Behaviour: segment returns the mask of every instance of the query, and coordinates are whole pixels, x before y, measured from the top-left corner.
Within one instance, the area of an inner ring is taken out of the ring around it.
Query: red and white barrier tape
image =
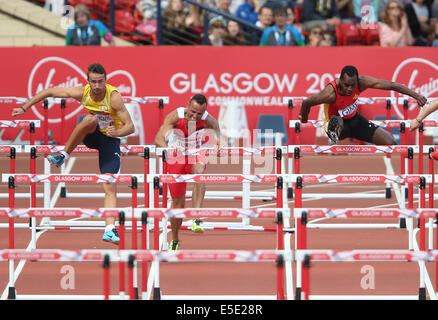
[[[49,217],[53,218],[57,217],[72,218],[106,218],[111,217],[118,218],[120,211],[126,211],[121,209],[99,208],[0,208],[0,217],[22,218],[37,217]]]
[[[388,100],[389,101],[393,104],[403,104],[405,100],[409,103],[417,103],[417,100],[414,99],[410,97],[359,97],[358,99],[358,103],[361,104],[386,104]],[[283,97],[283,104],[288,104],[290,100],[294,103],[299,102],[301,103],[304,100],[308,98],[309,97]],[[430,103],[433,102],[436,98],[428,98],[426,103]]]
[[[16,153],[18,153],[22,152],[22,146],[20,145],[0,145],[0,153],[10,153],[12,148],[15,148]]]
[[[25,152],[30,152],[32,148],[36,148],[35,149],[37,153],[56,153],[64,150],[65,146],[61,145],[26,145],[24,151]],[[136,153],[143,153],[145,148],[149,148],[151,154],[155,153],[156,147],[155,145],[121,145],[120,147],[122,155]],[[96,153],[99,151],[96,149],[91,149],[83,145],[78,145],[73,151],[73,153]]]
[[[144,175],[140,175],[106,174],[2,174],[2,182],[8,182],[10,176],[14,177],[16,183],[31,183],[48,182],[52,182],[59,183],[57,182],[80,183],[102,183],[106,182],[115,183],[131,183],[133,177],[137,177],[137,182],[140,183],[144,182]]]
[[[122,96],[125,103],[137,102],[141,104],[152,103],[159,103],[160,99],[164,105],[169,103],[169,96],[150,96],[142,97]],[[10,104],[14,103],[17,104],[24,104],[30,99],[23,97],[0,97],[0,104]],[[49,103],[55,103],[59,104],[64,99],[67,103],[72,102],[79,102],[74,99],[70,98],[53,98],[51,97],[47,99]]]
[[[134,209],[137,216],[139,212],[147,211],[147,216],[157,218],[169,217],[170,218],[199,218],[201,217],[208,218],[275,218],[278,212],[282,213],[283,217],[289,217],[289,209],[273,209],[255,208],[251,209],[235,208],[226,209],[222,208],[203,208],[199,209]]]
[[[403,175],[396,175],[374,174],[303,174],[301,175],[297,174],[292,174],[289,178],[295,183],[298,177],[302,177],[302,182],[311,183],[395,183],[399,184],[404,183],[420,183],[420,179],[424,176],[426,184],[432,182],[432,175],[418,175],[413,174]]]
[[[387,208],[383,209],[359,208],[344,208],[340,209],[336,208],[318,208],[298,209],[294,209],[294,217],[301,218],[304,211],[306,214],[307,218],[437,218],[438,210],[434,209],[397,209]]]
[[[80,218],[102,218],[113,217],[118,218],[120,212],[124,212],[125,218],[141,218],[144,211],[148,218],[161,218],[165,217],[172,218],[238,218],[244,217],[251,218],[276,218],[279,211],[285,219],[290,216],[290,209],[284,209],[254,208],[249,209],[239,208],[193,208],[177,209],[155,208],[63,208],[9,208],[5,207],[0,209],[0,217],[22,218],[37,217],[51,217]]]
[[[369,121],[381,127],[388,128],[400,128],[401,123],[405,123],[405,128],[410,128],[410,120],[371,120]],[[289,120],[289,128],[294,128],[296,123],[299,123],[301,128],[319,128],[324,127],[325,121],[323,120],[309,120],[305,123],[302,123],[298,120]],[[438,127],[438,120],[425,120],[421,123],[423,123],[423,127]]]
[[[70,261],[81,262],[102,261],[107,254],[111,261],[119,261],[128,262],[129,256],[133,255],[136,261],[149,261],[156,260],[164,262],[273,262],[277,261],[278,256],[282,255],[284,261],[290,261],[292,258],[292,251],[270,250],[181,250],[175,253],[173,252],[149,250],[72,250],[50,249],[38,249],[30,251],[22,249],[6,249],[0,251],[0,261],[15,260],[54,261]]]
[[[438,256],[438,251],[421,251],[399,250],[353,250],[349,251],[339,250],[295,250],[295,257],[297,261],[303,261],[307,255],[309,256],[311,261],[324,261],[341,262],[364,261],[403,261],[407,262],[414,261],[421,261],[432,262],[437,260]]]
[[[0,129],[1,127],[6,128],[29,128],[32,122],[33,124],[34,122],[35,128],[39,128],[41,124],[40,121],[41,120],[16,120],[10,121],[4,120],[0,120]]]
[[[279,147],[283,152],[287,152],[287,146],[270,146],[258,147],[254,147],[224,147],[219,149],[215,148],[203,148],[187,149],[183,151],[182,155],[198,155],[209,156],[214,155],[218,156],[249,155],[274,155]],[[157,148],[156,153],[161,156],[164,151],[172,152],[176,150],[173,148]]]
[[[227,182],[236,183],[246,182],[259,183],[276,183],[279,176],[283,177],[283,182],[288,182],[286,180],[288,175],[261,174],[257,175],[233,174],[187,174],[183,175],[173,174],[164,174],[160,175],[148,174],[147,177],[147,182],[153,182],[155,177],[158,177],[160,182],[167,183],[195,182],[208,183],[223,183]]]
[[[367,154],[371,153],[407,153],[409,148],[413,148],[412,149],[414,153],[419,153],[419,146],[415,145],[410,146],[408,145],[387,145],[383,146],[371,145],[288,145],[288,153],[294,153],[295,148],[299,148],[300,153],[363,153]]]

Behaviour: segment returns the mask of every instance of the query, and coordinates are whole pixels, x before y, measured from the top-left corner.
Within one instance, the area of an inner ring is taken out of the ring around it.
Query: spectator
[[[255,25],[263,29],[266,29],[272,26],[273,22],[273,9],[265,5],[264,5],[260,8],[258,16],[258,20]]]
[[[199,36],[203,33],[204,16],[205,15],[204,11],[201,7],[197,6],[191,4],[188,9],[188,13],[185,20],[185,25],[191,33],[192,33]],[[199,2],[203,3],[203,0]]]
[[[185,12],[182,0],[170,0],[163,14],[163,44],[189,44],[186,38],[187,32],[185,26],[186,12]]]
[[[313,27],[310,31],[307,38],[307,46],[320,46],[320,44],[323,39],[323,31],[321,27],[317,26],[318,27]]]
[[[327,30],[326,29],[323,33],[323,38],[320,45],[323,46],[336,46],[336,40],[335,35],[331,32]]]
[[[140,0],[136,5],[135,9],[137,14],[142,18],[142,22],[136,26],[136,31],[145,34],[150,35],[155,33],[157,29],[157,0]],[[166,8],[168,4],[168,0],[161,0],[161,7],[162,9]]]
[[[337,5],[340,16],[341,21],[344,22],[350,21],[352,23],[359,23],[361,19],[360,17],[355,15],[354,9],[353,0],[336,0],[336,5]]]
[[[429,29],[428,25],[430,26],[435,24],[435,19],[432,19],[432,10],[430,4],[426,3],[425,4],[425,0],[414,0],[405,6],[405,10],[407,17],[409,26],[411,30],[413,36],[416,42],[420,42],[416,45],[420,45],[422,41],[421,37],[422,35],[422,27],[424,28],[423,31]]]
[[[421,26],[420,35],[420,36],[415,39],[414,46],[432,46],[434,39],[434,27],[429,24],[425,24]]]
[[[328,29],[335,30],[335,25],[341,23],[340,14],[337,8],[335,0],[306,0],[303,4],[301,19],[303,28],[304,31],[308,31],[316,26],[320,26],[324,29]]]
[[[379,39],[381,47],[401,47],[413,45],[414,41],[407,20],[406,14],[405,14],[402,6],[397,0],[392,0],[387,3],[383,15],[382,22],[379,27]]]
[[[301,34],[302,32],[301,24],[295,24],[295,15],[292,6],[288,6],[286,7],[287,13],[287,24],[296,28]]]
[[[438,47],[438,23],[436,23],[434,29],[434,38],[432,46],[437,47]]]
[[[258,18],[258,12],[260,8],[261,2],[260,0],[248,0],[242,4],[237,8],[236,13],[235,15],[239,18],[254,24],[257,22]]]
[[[379,21],[378,14],[378,0],[353,0],[354,14],[354,15],[360,19],[360,22],[373,24]]]
[[[220,11],[225,13],[232,14],[230,10],[230,6],[231,6],[233,0],[217,0],[217,4],[216,9]],[[214,18],[220,16],[212,12],[209,14],[209,18],[210,20]]]
[[[240,24],[235,21],[231,20],[228,20],[226,28],[226,31],[224,39],[224,45],[243,45],[244,43],[244,37],[242,29],[240,25]]]
[[[66,45],[85,46],[101,46],[101,37],[112,46],[116,45],[112,34],[106,26],[102,22],[95,20],[90,20],[90,11],[86,6],[82,4],[78,4],[74,9],[74,19],[75,23],[68,30],[66,36]]]
[[[262,35],[260,42],[260,46],[304,46],[304,40],[302,34],[295,28],[293,26],[287,25],[287,12],[285,7],[279,6],[281,7],[275,7],[273,11],[274,19],[275,24],[267,29],[265,29]]]
[[[436,0],[434,1],[433,2],[431,6],[432,10],[432,17],[436,19],[438,19],[438,1]]]
[[[389,1],[392,1],[390,0],[379,0],[378,3],[378,13],[379,21],[382,21],[385,8]],[[403,7],[408,3],[412,1],[410,0],[397,0]]]
[[[210,45],[215,46],[223,46],[224,42],[226,23],[224,19],[222,17],[218,16],[218,17],[212,19],[209,24],[209,39]]]
[[[143,22],[145,23],[148,21],[152,21],[150,20],[156,21],[157,17],[157,0],[139,0],[136,5],[135,9],[143,18]],[[165,8],[166,8],[168,4],[168,0],[161,0],[161,8],[163,12]]]

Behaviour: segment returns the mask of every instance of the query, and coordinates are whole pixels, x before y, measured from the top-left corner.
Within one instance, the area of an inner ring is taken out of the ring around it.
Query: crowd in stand
[[[243,20],[259,28],[257,41],[260,46],[332,46],[339,45],[338,27],[342,25],[350,25],[357,29],[374,29],[378,38],[375,44],[385,47],[418,46],[438,46],[438,0],[263,0],[198,0],[198,2]],[[206,11],[199,7],[180,0],[161,0],[161,10],[164,44],[202,44],[204,29],[204,16],[208,14],[208,41],[211,46],[237,45],[249,44],[245,35],[249,28],[221,15]],[[75,14],[75,23],[67,33],[67,45],[100,45],[100,37],[111,43],[112,35],[104,25],[91,19],[90,14],[83,2],[93,3],[92,0],[62,0],[80,9]],[[130,3],[133,14],[136,18],[135,32],[146,35],[153,35],[157,29],[157,0],[124,0]],[[89,28],[95,39],[90,43]]]

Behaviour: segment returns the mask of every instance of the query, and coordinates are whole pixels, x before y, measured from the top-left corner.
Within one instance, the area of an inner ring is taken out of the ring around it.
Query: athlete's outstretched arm
[[[421,109],[416,118],[411,120],[410,125],[410,131],[412,131],[418,128],[423,120],[430,114],[437,110],[438,108],[438,100],[434,100],[433,102]]]
[[[166,137],[169,131],[176,127],[178,120],[177,110],[174,110],[166,116],[163,122],[156,135],[154,142],[157,147],[164,148],[168,147],[166,140]]]
[[[79,101],[81,101],[84,91],[84,87],[75,87],[71,88],[50,88],[42,91],[37,94],[33,97],[21,107],[12,109],[12,116],[17,116],[25,113],[27,109],[31,107],[35,104],[45,99],[50,97],[57,98],[73,98]]]
[[[385,90],[391,90],[396,91],[402,94],[408,95],[417,100],[418,105],[421,106],[425,105],[427,101],[427,98],[410,89],[406,86],[402,84],[382,79],[378,79],[373,77],[363,75],[359,77],[359,87],[360,91],[370,88]]]
[[[135,132],[135,128],[130,115],[124,104],[123,99],[120,93],[114,90],[111,95],[111,107],[116,113],[118,117],[123,124],[123,127],[117,130],[115,128],[113,125],[107,126],[107,134],[113,137],[122,137],[127,136]]]
[[[308,120],[308,116],[310,112],[311,107],[316,105],[325,104],[329,104],[334,103],[336,99],[336,95],[334,89],[331,85],[327,85],[322,91],[309,97],[302,102],[300,113],[298,117],[302,123],[306,123]]]

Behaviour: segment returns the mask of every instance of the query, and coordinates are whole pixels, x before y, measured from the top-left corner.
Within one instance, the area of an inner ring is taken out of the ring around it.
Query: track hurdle
[[[39,120],[15,120],[11,121],[7,120],[1,120],[0,123],[0,128],[18,128],[23,129],[23,130],[28,128],[29,130],[30,143],[35,145],[35,128],[39,128],[41,124]]]
[[[24,260],[56,262],[62,261],[77,262],[102,262],[103,270],[103,295],[91,296],[84,295],[75,296],[69,295],[65,296],[57,295],[17,295],[16,298],[21,299],[59,299],[64,297],[68,299],[116,299],[121,297],[109,296],[110,288],[110,283],[109,270],[111,261],[116,261],[128,263],[129,293],[129,298],[133,300],[134,294],[134,280],[133,267],[135,261],[146,262],[156,261],[169,263],[182,262],[213,262],[217,263],[224,262],[255,262],[276,263],[278,268],[282,268],[278,261],[292,261],[292,251],[266,250],[216,250],[212,251],[204,250],[182,250],[177,253],[160,252],[152,250],[73,250],[41,249],[30,251],[14,249],[15,250],[0,250],[0,261],[13,260]],[[282,283],[277,282],[276,298],[281,299],[283,290]]]
[[[291,177],[296,183],[296,187],[295,191],[296,197],[295,204],[295,208],[302,208],[302,198],[301,196],[303,187],[303,183],[338,183],[342,182],[363,183],[386,183],[388,182],[400,184],[405,183],[412,184],[414,183],[419,184],[420,194],[420,208],[425,208],[425,184],[433,180],[431,175],[399,175],[365,174],[306,174],[304,175],[292,175]],[[413,209],[413,187],[408,190],[410,191],[408,209]],[[302,242],[302,239],[296,237],[297,249],[305,248],[305,243]],[[408,229],[410,233],[409,242],[409,249],[412,250],[412,225]],[[301,221],[297,220],[297,226],[301,225]]]
[[[353,250],[349,251],[335,250],[296,250],[295,255],[296,262],[304,265],[302,277],[302,298],[305,300],[311,300],[320,298],[325,299],[360,299],[373,298],[373,296],[366,295],[356,296],[322,296],[310,295],[310,270],[312,262],[326,261],[337,262],[353,262],[364,261],[369,262],[373,261],[380,262],[417,262],[422,263],[420,269],[419,293],[418,296],[397,296],[393,295],[387,296],[379,296],[374,298],[381,299],[415,299],[426,300],[425,275],[424,277],[425,262],[436,262],[438,257],[438,251],[426,251],[390,250]]]
[[[438,210],[434,209],[399,209],[395,208],[386,209],[364,208],[312,208],[298,209],[298,208],[294,210],[294,216],[297,220],[298,225],[296,230],[299,246],[302,249],[306,249],[307,241],[307,234],[305,229],[311,227],[316,228],[323,227],[313,224],[309,224],[308,219],[319,219],[324,218],[328,219],[339,218],[374,218],[405,218],[418,219],[424,222],[420,223],[420,251],[426,251],[426,239],[424,219],[431,218],[433,219],[438,217]],[[377,224],[354,224],[354,228],[397,228],[399,224],[392,224],[381,223]],[[328,226],[330,228],[348,228],[352,226],[344,226],[344,224],[337,224]],[[433,233],[433,224],[429,224],[428,229],[428,233]],[[429,250],[433,247],[433,243],[429,241]]]
[[[49,106],[55,104],[60,105],[60,143],[64,145],[66,141],[65,136],[65,124],[66,118],[65,111],[69,103],[77,103],[79,102],[72,98],[55,98],[51,97],[46,99],[42,103],[43,109],[42,114],[34,109],[34,113],[43,121],[43,140],[45,145],[49,145],[48,131],[49,133]],[[162,123],[164,116],[164,105],[169,103],[169,96],[146,96],[142,97],[128,96],[122,96],[123,100],[125,103],[152,104],[156,104],[159,112],[159,123]],[[22,105],[27,102],[30,98],[20,97],[14,97],[0,97],[0,104],[13,104]],[[30,145],[36,144],[31,139]]]
[[[285,174],[285,168],[282,164],[282,157],[287,151],[287,146],[255,146],[253,147],[226,147],[219,149],[211,147],[205,147],[194,149],[188,149],[183,152],[182,156],[201,156],[207,158],[207,164],[220,164],[225,165],[230,163],[224,161],[231,158],[232,164],[238,164],[233,161],[243,156],[242,167],[242,174],[251,174],[251,160],[258,156],[272,156],[276,169],[276,174]],[[238,191],[206,191],[205,199],[219,199],[240,200],[244,201],[244,193],[249,191],[249,201],[253,199],[264,200],[274,200],[277,192],[267,192],[246,190]],[[172,152],[173,148],[157,148],[156,153],[158,157],[158,172],[161,174],[167,174],[164,169],[166,156],[163,156],[164,153]],[[191,191],[187,191],[186,196],[190,199],[192,195]],[[245,189],[245,184],[242,189]]]
[[[164,174],[160,175],[148,175],[147,179],[147,183],[153,183],[154,186],[155,204],[158,208],[159,188],[160,183],[173,183],[190,182],[206,183],[210,182],[215,183],[221,183],[225,182],[234,183],[276,183],[277,195],[276,203],[278,208],[283,207],[283,183],[288,180],[288,175],[268,174],[251,175],[235,174],[199,174],[195,175],[191,174],[182,175],[172,174]],[[245,208],[249,208],[249,204],[248,206]],[[243,227],[243,224],[239,225]]]
[[[408,159],[409,174],[413,174],[413,155],[414,153],[418,154],[420,149],[418,146],[408,146],[390,145],[386,146],[366,145],[320,145],[322,146],[314,145],[289,145],[288,153],[294,155],[294,160],[293,165],[288,167],[294,171],[289,173],[294,174],[300,174],[301,163],[300,159],[302,154],[334,154],[332,155],[341,154],[357,155],[372,154],[391,154],[395,153],[404,154],[404,153],[409,154]],[[370,195],[346,194],[302,194],[302,198],[306,198],[318,196],[322,196],[326,198],[391,198],[391,188],[387,185],[384,195]]]
[[[148,209],[134,209],[135,216],[142,215],[143,221],[147,221],[146,217],[150,217],[156,219],[164,218],[168,219],[173,218],[190,218],[194,219],[199,218],[244,218],[248,219],[263,218],[268,218],[275,219],[276,225],[276,242],[277,250],[284,250],[283,231],[283,221],[291,216],[289,209],[282,208],[268,209],[232,208],[228,209],[220,208],[186,208],[182,209],[150,208]],[[154,299],[160,299],[159,274],[158,267],[157,265],[155,270],[154,291]],[[277,279],[279,283],[284,283],[283,268],[282,266],[278,268]],[[154,228],[154,238],[158,239],[158,228]],[[283,299],[284,295],[282,290],[280,297]],[[279,261],[278,264],[283,264],[284,261]],[[156,245],[154,250],[158,250]]]
[[[8,182],[9,186],[9,208],[15,208],[14,202],[15,198],[14,195],[15,183],[51,183],[55,182],[74,183],[102,183],[106,182],[115,183],[132,183],[133,177],[136,177],[138,183],[144,182],[144,175],[100,174],[35,174],[2,174],[2,182]],[[35,243],[36,225],[35,222],[32,226],[32,238],[33,248],[35,248]]]

